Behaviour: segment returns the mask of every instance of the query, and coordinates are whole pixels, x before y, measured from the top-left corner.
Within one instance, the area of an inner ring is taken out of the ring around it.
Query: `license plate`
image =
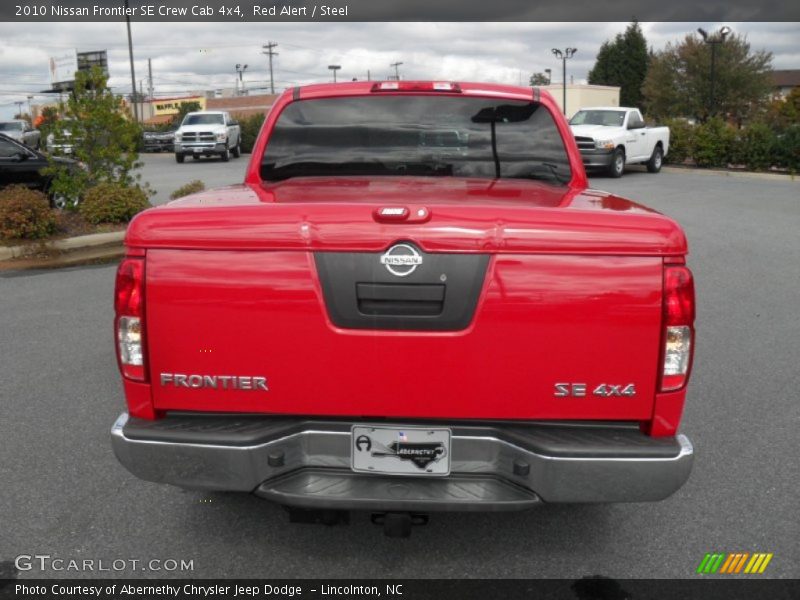
[[[202,152],[202,149],[200,148],[195,148],[194,147],[193,152],[198,154]]]
[[[450,474],[450,450],[451,430],[442,428],[402,427],[362,426],[358,425],[351,428],[351,467],[353,471],[375,473],[401,475],[442,476]]]

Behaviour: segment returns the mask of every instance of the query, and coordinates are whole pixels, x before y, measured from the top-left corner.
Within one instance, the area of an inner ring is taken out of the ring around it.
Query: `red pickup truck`
[[[117,353],[128,407],[112,428],[113,449],[121,463],[138,477],[191,489],[244,491],[290,507],[294,518],[328,519],[349,510],[371,511],[391,535],[402,535],[428,512],[522,510],[543,502],[655,501],[669,496],[688,479],[693,459],[693,445],[678,431],[691,364],[694,333],[694,290],[684,233],[672,219],[625,199],[588,188],[581,157],[567,123],[548,94],[536,89],[488,84],[435,82],[355,82],[288,89],[265,118],[243,185],[202,192],[141,213],[130,224],[115,291]]]

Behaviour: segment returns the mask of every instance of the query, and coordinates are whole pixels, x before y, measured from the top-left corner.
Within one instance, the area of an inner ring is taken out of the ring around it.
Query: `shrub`
[[[670,139],[667,160],[671,163],[678,164],[682,164],[688,159],[692,157],[694,140],[694,127],[683,119],[670,119],[665,124],[670,128]]]
[[[78,206],[79,213],[89,222],[93,224],[104,223],[119,223],[128,222],[138,213],[150,207],[146,192],[141,187],[128,187],[112,183],[102,183],[89,189],[86,193],[84,199]]]
[[[243,152],[248,153],[252,152],[255,142],[265,118],[265,114],[258,114],[240,119],[241,138],[241,148]]]
[[[695,131],[693,149],[694,147],[693,157],[697,165],[703,167],[726,167],[731,160],[732,149],[735,142],[735,134],[732,128],[720,118],[715,117],[697,127]]]
[[[0,191],[0,238],[7,239],[38,239],[46,237],[54,233],[57,228],[56,215],[49,205],[48,199],[42,192],[29,189],[23,186],[10,186]]]
[[[787,168],[793,173],[800,171],[800,125],[794,125],[787,128],[776,136],[775,145],[775,156],[777,164],[782,167]]]
[[[734,159],[736,163],[743,164],[750,170],[765,170],[772,166],[776,160],[774,155],[776,139],[775,134],[767,125],[760,123],[755,123],[744,129],[739,137]]]
[[[182,186],[171,193],[169,198],[172,200],[177,199],[192,194],[200,192],[205,190],[205,184],[199,180],[195,180]]]
[[[72,147],[72,158],[82,163],[82,168],[77,169],[72,165],[53,160],[44,168],[44,173],[52,178],[50,192],[74,200],[67,208],[75,208],[74,202],[82,198],[88,189],[101,183],[113,183],[124,186],[134,186],[141,176],[136,171],[141,165],[138,159],[137,147],[142,141],[142,133],[139,125],[131,116],[121,95],[115,93],[107,86],[108,76],[98,67],[93,67],[91,71],[76,71],[75,86],[64,107],[65,119],[55,125],[55,138],[65,138],[67,133]]]

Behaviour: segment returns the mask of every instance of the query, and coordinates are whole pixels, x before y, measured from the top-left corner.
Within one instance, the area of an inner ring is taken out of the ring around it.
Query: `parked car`
[[[137,215],[126,232],[127,253],[118,269],[115,293],[117,356],[128,407],[112,427],[112,445],[120,462],[139,478],[189,489],[246,492],[285,505],[298,520],[352,510],[371,511],[388,535],[407,535],[412,523],[433,511],[502,511],[531,509],[541,503],[633,502],[662,500],[682,486],[692,470],[693,444],[678,431],[690,372],[694,331],[694,290],[684,233],[675,221],[629,200],[588,188],[582,160],[566,120],[549,94],[531,88],[491,84],[393,81],[312,85],[288,90],[277,99],[265,122],[242,185],[194,194]]]
[[[147,131],[143,132],[144,150],[147,152],[174,152],[174,146],[175,130],[170,131]]]
[[[41,134],[40,130],[34,129],[26,120],[13,120],[0,122],[0,133],[4,134],[31,148],[38,150],[40,146]]]
[[[47,157],[39,151],[28,147],[7,135],[0,134],[0,188],[15,184],[20,184],[31,188],[40,190],[47,194],[52,206],[56,208],[64,208],[68,203],[68,199],[62,195],[54,194],[50,188],[52,177],[42,173],[42,169],[50,164]],[[70,168],[78,168],[78,163],[73,160],[61,157],[51,157],[50,160],[66,165]]]
[[[175,158],[178,163],[183,163],[186,156],[198,159],[203,156],[218,156],[224,161],[228,161],[232,155],[238,158],[241,153],[241,136],[239,123],[224,111],[199,111],[186,114],[174,137]]]
[[[579,110],[569,121],[586,169],[602,169],[613,177],[621,177],[626,164],[645,163],[649,172],[656,173],[660,171],[669,149],[670,132],[668,127],[647,127],[639,110],[635,108],[617,107],[596,107]]]

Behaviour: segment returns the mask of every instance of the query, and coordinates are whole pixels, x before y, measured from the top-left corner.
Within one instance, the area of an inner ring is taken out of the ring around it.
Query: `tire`
[[[618,148],[613,151],[611,162],[608,167],[608,174],[614,178],[619,178],[623,176],[625,165],[625,153],[622,148]]]
[[[231,154],[230,150],[227,146],[225,150],[225,151],[220,154],[220,155],[222,162],[227,162],[230,160]]]
[[[241,156],[241,152],[240,141],[237,141],[237,142],[236,146],[232,149],[232,154],[234,158],[238,158]]]
[[[656,145],[654,149],[653,153],[649,160],[646,164],[648,172],[653,173],[657,173],[661,170],[663,163],[663,150],[660,145]]]
[[[180,153],[176,153],[175,156],[176,162],[179,163],[184,163],[185,157],[186,156]]]
[[[50,197],[50,204],[51,208],[58,210],[64,210],[71,207],[74,208],[78,206],[80,200],[71,199],[67,196],[63,194],[52,194]]]

